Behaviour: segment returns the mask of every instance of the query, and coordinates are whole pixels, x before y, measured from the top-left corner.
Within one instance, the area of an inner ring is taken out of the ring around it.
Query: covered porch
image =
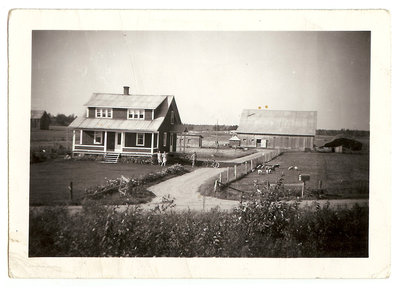
[[[123,131],[101,130],[95,130],[75,129],[71,132],[73,133],[72,149],[72,153],[98,154],[117,153],[124,155],[151,156],[159,151],[159,132],[137,131]]]

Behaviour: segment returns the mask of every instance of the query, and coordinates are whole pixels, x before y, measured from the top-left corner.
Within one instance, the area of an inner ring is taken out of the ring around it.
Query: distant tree
[[[67,126],[77,117],[73,114],[67,116],[64,114],[60,114],[60,113],[56,115],[57,116],[51,115],[51,124],[54,125]]]

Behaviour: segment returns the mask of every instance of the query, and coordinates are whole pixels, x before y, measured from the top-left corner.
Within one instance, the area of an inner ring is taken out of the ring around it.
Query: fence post
[[[321,190],[322,188],[322,180],[319,180],[318,183],[318,189]]]
[[[251,158],[250,163],[250,169],[252,172],[253,168],[253,161]]]
[[[245,163],[245,173],[246,175],[248,170],[247,167],[247,160]]]
[[[219,176],[219,182],[222,183],[222,173],[220,173]]]
[[[237,178],[237,165],[234,165],[234,175],[236,181]]]
[[[229,183],[229,167],[227,167],[227,183]]]
[[[73,200],[73,183],[71,180],[70,185],[68,188],[70,193],[70,200]]]

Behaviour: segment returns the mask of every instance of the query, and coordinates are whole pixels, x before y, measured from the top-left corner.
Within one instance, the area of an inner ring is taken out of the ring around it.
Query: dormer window
[[[96,118],[112,118],[112,114],[113,114],[112,108],[96,108],[95,112]]]
[[[145,112],[144,109],[128,109],[128,114],[127,118],[130,119],[144,120],[144,116]]]

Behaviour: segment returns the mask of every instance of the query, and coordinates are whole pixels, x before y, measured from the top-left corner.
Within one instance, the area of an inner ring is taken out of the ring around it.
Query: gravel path
[[[143,205],[144,208],[154,208],[161,202],[163,197],[168,195],[172,198],[175,198],[174,203],[176,205],[174,209],[179,210],[187,210],[187,209],[200,211],[207,210],[218,207],[222,210],[229,210],[238,205],[239,201],[225,200],[209,197],[205,197],[199,194],[198,190],[201,184],[213,177],[216,179],[220,173],[226,171],[226,168],[221,168],[217,169],[213,168],[201,168],[192,172],[173,178],[150,187],[148,189],[156,195],[152,202]]]

